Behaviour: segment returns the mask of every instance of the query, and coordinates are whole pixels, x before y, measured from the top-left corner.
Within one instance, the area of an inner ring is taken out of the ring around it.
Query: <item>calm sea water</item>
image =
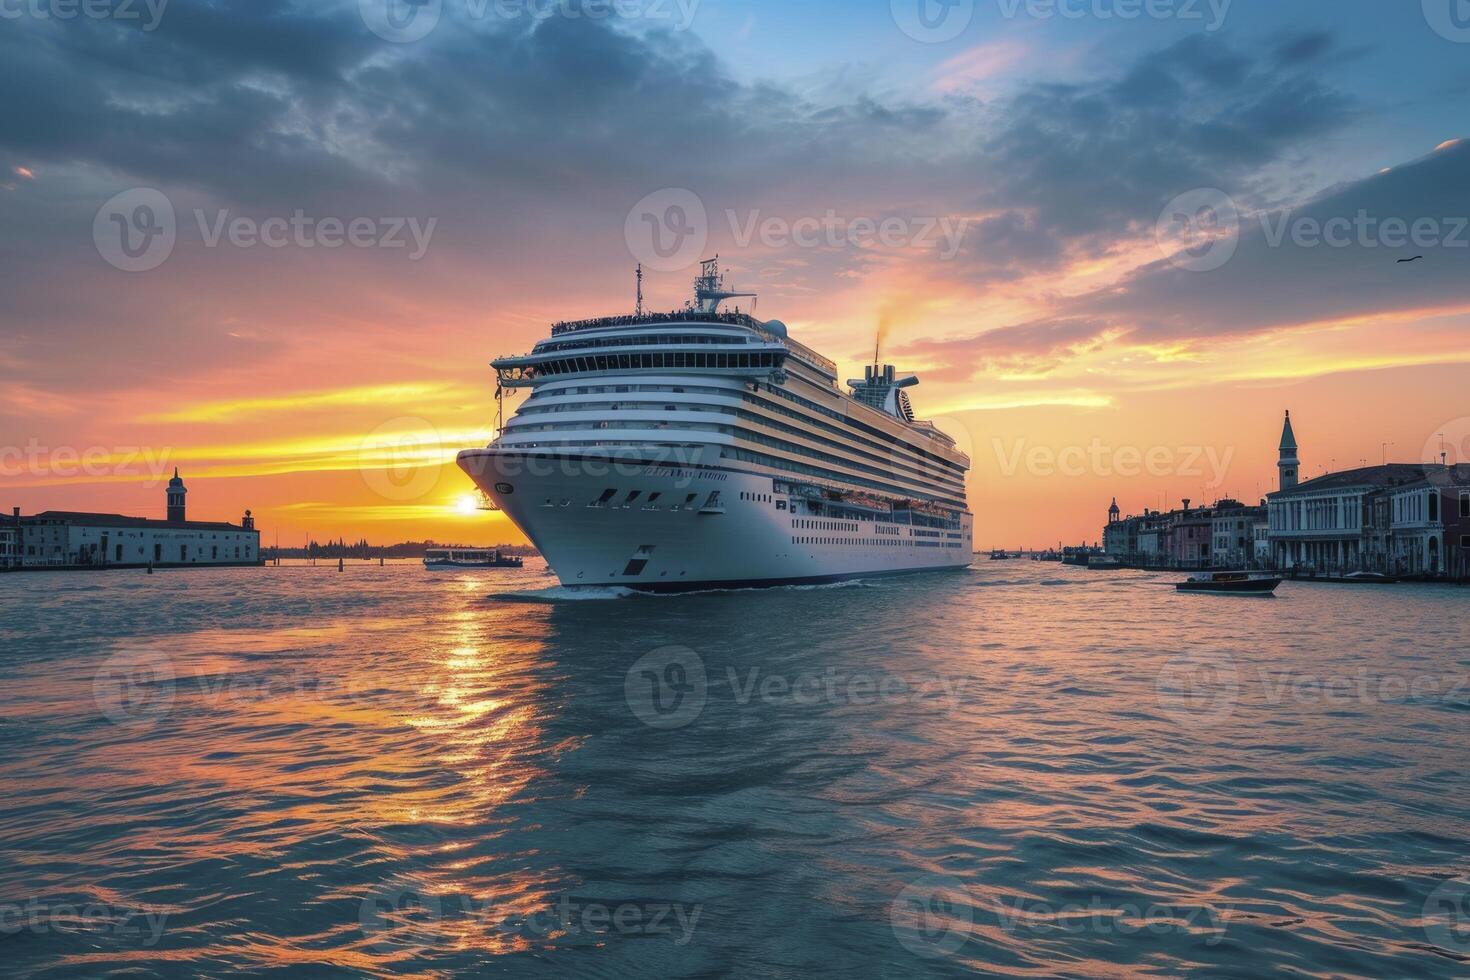
[[[0,786],[0,973],[41,976],[504,976],[1127,975],[1455,977],[1470,969],[1470,590],[1290,585],[1273,600],[1175,595],[1166,576],[986,562],[969,571],[838,587],[658,597],[566,593],[543,570],[430,573],[412,565],[8,576],[0,579]]]

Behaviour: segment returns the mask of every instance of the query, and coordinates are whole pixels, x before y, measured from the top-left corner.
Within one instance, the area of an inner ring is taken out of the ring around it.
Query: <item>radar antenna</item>
[[[704,313],[715,313],[724,300],[740,297],[750,297],[755,300],[757,293],[733,291],[727,287],[725,276],[719,270],[719,258],[717,254],[713,259],[701,261],[701,273],[695,282],[696,309]]]

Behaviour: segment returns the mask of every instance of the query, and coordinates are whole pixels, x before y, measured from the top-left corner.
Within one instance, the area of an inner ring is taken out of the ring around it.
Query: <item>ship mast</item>
[[[641,263],[638,263],[636,273],[637,286],[636,293],[636,305],[635,310],[636,316],[641,318],[644,314],[643,281],[643,275]]]
[[[701,273],[695,282],[696,307],[699,312],[708,313],[717,313],[720,303],[728,299],[743,297],[755,298],[757,293],[733,291],[727,287],[725,276],[719,271],[719,257],[717,254],[713,259],[701,261]]]

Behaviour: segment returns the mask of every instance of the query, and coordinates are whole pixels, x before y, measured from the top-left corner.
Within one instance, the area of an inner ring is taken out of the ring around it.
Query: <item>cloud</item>
[[[1071,308],[1136,325],[1136,340],[1220,337],[1415,311],[1431,314],[1470,308],[1470,210],[1462,191],[1470,180],[1470,144],[1458,144],[1377,175],[1332,189],[1296,209],[1244,213],[1237,252],[1224,267],[1208,272],[1189,272],[1161,259],[1142,268],[1117,288],[1078,298]],[[1324,229],[1332,221],[1339,247],[1329,244]],[[1417,222],[1427,235],[1418,246],[1411,239]],[[1417,254],[1425,258],[1407,266],[1396,261]],[[1403,225],[1401,233],[1385,226],[1385,221]]]
[[[1042,376],[1068,359],[1095,349],[1125,332],[1104,321],[1087,317],[1042,320],[1006,326],[969,336],[940,340],[923,340],[904,347],[900,354],[939,362],[939,369],[926,372],[927,377],[940,381],[966,381],[983,369]]]

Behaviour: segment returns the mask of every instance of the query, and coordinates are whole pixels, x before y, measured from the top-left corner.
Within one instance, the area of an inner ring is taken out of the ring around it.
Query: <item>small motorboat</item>
[[[1011,560],[1011,555],[1002,549],[996,549],[991,552],[989,558],[990,561],[998,561]]]
[[[1175,586],[1179,592],[1213,593],[1262,596],[1273,595],[1282,582],[1282,578],[1274,573],[1266,572],[1200,572]]]
[[[1122,569],[1122,563],[1116,556],[1103,554],[1094,554],[1088,559],[1087,567],[1092,570],[1099,570]]]

